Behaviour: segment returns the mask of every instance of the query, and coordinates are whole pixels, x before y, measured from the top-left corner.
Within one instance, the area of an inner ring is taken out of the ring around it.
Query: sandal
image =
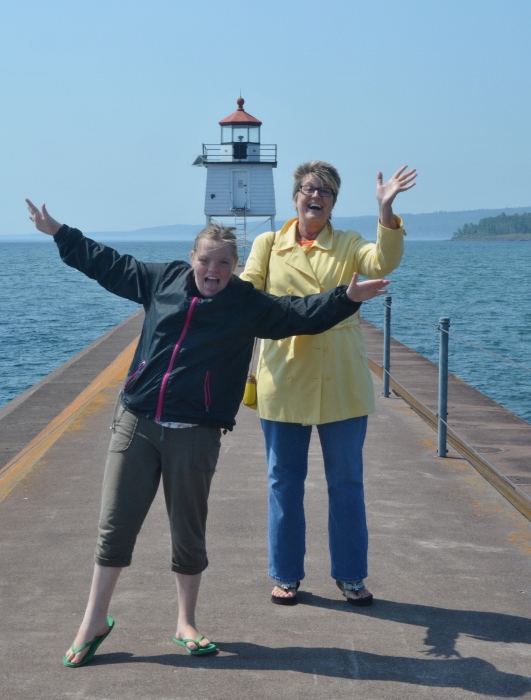
[[[271,602],[275,604],[292,606],[297,604],[298,602],[295,594],[288,597],[282,597],[271,594]],[[287,592],[292,591],[297,591],[300,586],[300,581],[296,581],[295,585],[288,583],[284,583],[276,582],[275,586]]]
[[[356,582],[343,582],[336,579],[336,584],[346,598],[348,603],[355,606],[370,606],[373,602],[373,596],[370,592],[368,596],[353,598],[347,596],[345,591],[351,591],[358,592],[366,586],[363,579]]]
[[[109,627],[108,631],[104,634],[96,637],[90,641],[77,648],[76,649],[72,643],[71,649],[72,653],[76,654],[85,649],[88,648],[87,654],[77,663],[73,663],[68,660],[66,656],[63,657],[63,664],[68,667],[77,668],[84,666],[92,660],[98,648],[101,644],[114,628],[114,620],[109,616],[107,616]]]
[[[198,655],[209,654],[215,652],[217,648],[214,643],[210,643],[204,647],[200,645],[201,640],[204,639],[204,635],[201,635],[196,639],[187,638],[183,639],[179,639],[174,636],[173,641],[177,644],[183,646],[190,655]],[[195,649],[192,649],[188,646],[189,642],[194,644],[199,648]]]

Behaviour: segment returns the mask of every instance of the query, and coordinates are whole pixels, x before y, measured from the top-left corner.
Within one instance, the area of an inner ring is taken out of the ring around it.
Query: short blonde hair
[[[211,222],[207,226],[198,233],[194,241],[193,251],[197,253],[199,244],[201,240],[206,240],[220,243],[220,247],[224,245],[229,245],[230,247],[231,255],[236,263],[238,259],[237,237],[234,233],[236,227],[226,227],[216,222]]]
[[[324,186],[330,187],[333,193],[334,203],[335,204],[341,184],[341,179],[336,168],[327,162],[319,160],[314,160],[305,162],[298,166],[293,173],[294,182],[293,189],[293,200],[295,201],[298,193],[302,184],[302,180],[308,175],[313,175],[321,181]]]

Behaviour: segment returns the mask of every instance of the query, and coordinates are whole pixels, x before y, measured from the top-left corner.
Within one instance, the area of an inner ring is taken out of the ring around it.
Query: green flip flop
[[[204,639],[204,635],[200,635],[197,639],[191,639],[189,638],[181,640],[174,636],[173,641],[177,644],[183,646],[190,655],[197,655],[208,654],[213,653],[216,649],[216,645],[213,643],[209,643],[207,646],[203,647],[200,646],[200,641]],[[197,645],[198,649],[193,650],[188,647],[188,643],[193,643]]]
[[[71,649],[72,653],[76,654],[85,649],[88,648],[88,652],[79,663],[71,663],[64,655],[63,660],[63,664],[68,667],[75,668],[81,667],[91,661],[94,656],[96,651],[100,645],[110,633],[114,627],[114,620],[109,616],[107,616],[109,627],[108,631],[104,634],[96,637],[92,640],[82,645],[76,649],[72,644]]]

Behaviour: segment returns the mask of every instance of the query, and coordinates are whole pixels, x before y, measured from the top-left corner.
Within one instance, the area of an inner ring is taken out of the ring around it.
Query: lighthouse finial
[[[241,90],[240,92],[240,97],[237,99],[238,111],[243,111],[244,100],[241,96]]]

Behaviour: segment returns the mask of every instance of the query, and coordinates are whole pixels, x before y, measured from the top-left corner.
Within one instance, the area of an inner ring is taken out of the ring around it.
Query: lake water
[[[531,372],[498,359],[499,355],[531,368],[531,285],[528,274],[531,249],[529,242],[479,242],[411,241],[406,240],[406,252],[401,266],[391,275],[392,315],[392,336],[437,363],[439,346],[438,321],[441,316],[450,316],[450,332],[490,351],[485,353],[450,335],[449,370],[522,418],[531,423]],[[136,310],[138,305],[109,294],[95,283],[61,262],[53,241],[46,239],[40,242],[0,242],[0,302],[1,308],[0,407],[74,355]],[[188,259],[191,242],[149,242],[109,244],[142,260],[163,262],[177,258]],[[383,303],[379,298],[363,305],[363,317],[381,328],[383,324]]]

